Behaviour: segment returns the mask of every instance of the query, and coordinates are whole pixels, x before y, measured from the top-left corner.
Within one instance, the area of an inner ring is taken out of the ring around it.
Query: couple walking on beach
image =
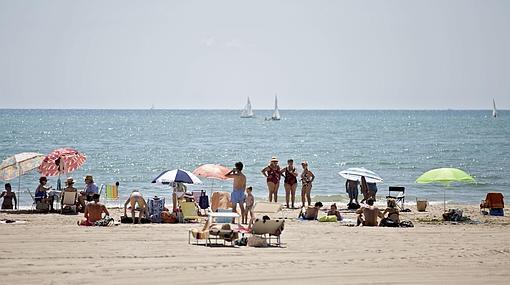
[[[304,171],[299,176],[293,164],[294,163],[293,159],[289,159],[285,168],[281,169],[278,164],[278,160],[274,155],[268,165],[261,172],[267,179],[267,183],[269,195],[269,202],[277,202],[279,185],[280,185],[280,180],[283,175],[284,179],[284,186],[286,194],[286,207],[295,209],[295,194],[298,182],[298,175],[302,183],[301,197],[302,203],[302,207],[305,207],[305,201],[310,207],[311,203],[311,196],[312,183],[315,178],[314,174],[308,169],[308,162],[304,160],[301,164]],[[291,203],[291,207],[289,207],[289,199]]]

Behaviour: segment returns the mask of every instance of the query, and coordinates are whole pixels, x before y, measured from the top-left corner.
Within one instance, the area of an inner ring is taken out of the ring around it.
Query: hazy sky
[[[225,1],[0,1],[0,108],[148,108],[153,104],[158,108],[203,108],[241,109],[249,95],[255,109],[272,108],[274,94],[278,93],[280,108],[285,109],[398,109],[465,108],[488,109],[494,97],[499,108],[510,108],[510,1],[443,1]]]

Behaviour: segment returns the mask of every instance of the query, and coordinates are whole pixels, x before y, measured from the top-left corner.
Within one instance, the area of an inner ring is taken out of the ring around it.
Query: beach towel
[[[325,215],[327,216],[323,216],[318,219],[319,222],[337,222],[337,217],[334,215]]]
[[[165,200],[166,199],[155,196],[154,198],[149,198],[148,207],[150,220],[154,223],[161,223],[161,214],[164,210]]]

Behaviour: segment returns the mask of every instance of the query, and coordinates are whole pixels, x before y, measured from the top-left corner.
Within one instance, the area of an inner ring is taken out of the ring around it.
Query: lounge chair
[[[163,198],[155,196],[154,198],[149,198],[148,204],[148,208],[150,220],[154,223],[161,223],[161,214],[164,210],[165,204],[165,198]]]
[[[252,227],[252,234],[260,236],[266,239],[267,243],[271,246],[271,239],[272,237],[276,238],[275,246],[281,246],[281,234],[284,229],[284,220],[281,219],[271,220],[256,219]]]
[[[199,210],[195,203],[196,202],[184,202],[180,203],[180,209],[182,213],[183,219],[186,223],[187,222],[193,221],[198,222],[199,220],[198,212]]]
[[[219,240],[223,241],[223,245],[226,245],[226,242],[230,242],[231,245],[234,246],[234,241],[238,239],[239,237],[239,233],[235,230],[233,230],[230,226],[230,224],[225,224],[218,228],[213,226],[213,227],[209,229],[209,234],[208,241],[209,239],[209,244],[212,244],[211,239],[214,239],[216,245],[217,243],[218,245],[218,240]]]
[[[487,193],[485,200],[482,200],[480,206],[480,210],[489,209],[489,213],[490,215],[499,216],[504,216],[504,197],[502,193],[498,193],[492,192],[491,193]]]
[[[209,229],[190,229],[189,231],[188,240],[188,244],[191,244],[191,238],[192,236],[195,240],[195,242],[194,244],[198,245],[200,244],[199,241],[202,240],[205,242],[205,246],[208,246],[206,245],[210,244],[209,235]]]
[[[30,190],[30,189],[27,188],[26,192],[29,194],[32,200],[31,210],[33,211],[36,206],[36,201],[34,196]]]
[[[62,193],[61,206],[61,214],[63,214],[66,210],[70,210],[73,214],[77,214],[77,200],[78,192],[76,191],[63,191]]]

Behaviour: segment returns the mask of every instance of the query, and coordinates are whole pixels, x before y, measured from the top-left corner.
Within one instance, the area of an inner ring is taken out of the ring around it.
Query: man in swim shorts
[[[139,212],[139,222],[141,223],[142,216],[143,216],[148,219],[149,217],[148,208],[147,204],[139,190],[133,190],[130,196],[127,200],[124,205],[124,216],[127,216],[127,205],[130,204],[131,210],[131,214],[133,222],[134,225],[135,223],[135,211],[138,210]],[[138,209],[135,207],[138,206]]]
[[[234,178],[233,185],[233,191],[231,194],[231,200],[233,207],[232,211],[237,213],[237,205],[238,203],[241,210],[241,217],[244,216],[245,209],[244,208],[245,193],[246,185],[246,176],[242,172],[243,166],[243,162],[237,162],[232,170],[225,175],[228,178]],[[232,223],[235,223],[235,219],[233,219]]]

